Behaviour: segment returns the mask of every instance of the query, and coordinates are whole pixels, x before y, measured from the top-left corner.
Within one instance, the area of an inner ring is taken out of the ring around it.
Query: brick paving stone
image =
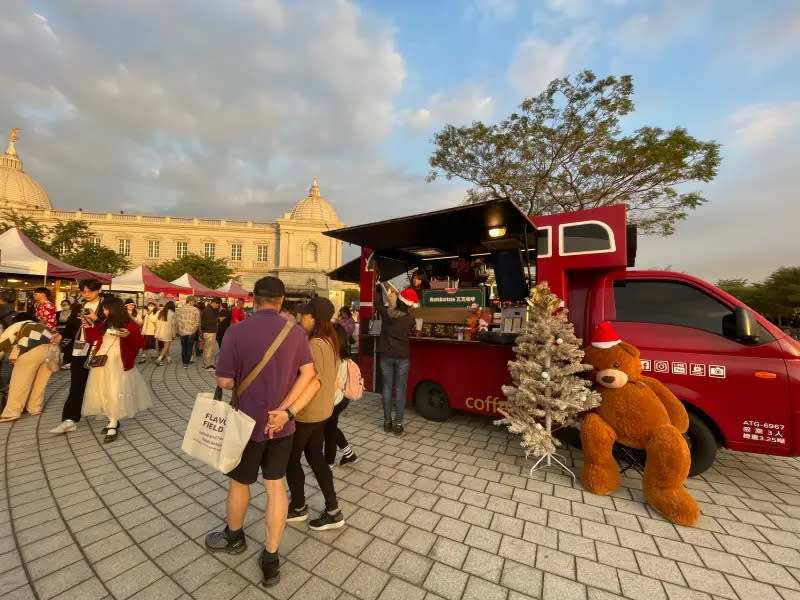
[[[632,550],[602,542],[595,542],[598,559],[601,563],[638,573],[638,564]]]
[[[736,595],[725,578],[721,573],[693,565],[680,563],[679,567],[688,585],[692,589],[712,594],[718,597],[729,598],[736,598]]]
[[[549,573],[545,573],[543,586],[544,590],[543,595],[544,598],[556,598],[566,600],[585,600],[587,597],[587,591],[585,586],[578,582]]]
[[[312,570],[313,573],[337,586],[341,586],[344,581],[355,569],[360,561],[337,550],[333,550],[322,559]]]
[[[498,585],[476,577],[470,577],[461,600],[505,600],[507,597],[507,590]]]
[[[398,556],[389,570],[391,574],[401,578],[417,586],[422,585],[428,574],[433,564],[433,561],[419,554],[405,550],[403,550]]]
[[[430,558],[454,568],[460,569],[462,566],[470,548],[466,545],[449,539],[440,537],[437,540],[429,554]]]
[[[570,579],[575,579],[575,557],[569,554],[548,548],[539,548],[537,552],[536,567],[541,570],[548,572]]]
[[[364,550],[359,556],[359,559],[383,570],[387,570],[394,561],[401,549],[397,545],[387,542],[382,539],[374,539]]]
[[[592,560],[596,560],[595,546],[592,539],[567,533],[561,531],[558,535],[559,543],[558,548],[559,550],[576,556]]]
[[[424,583],[424,588],[449,600],[459,600],[464,590],[468,578],[467,574],[446,565],[436,562],[432,567]]]
[[[385,586],[389,579],[389,575],[385,572],[365,563],[361,563],[349,577],[345,582],[342,587],[354,596],[363,600],[373,600],[380,597],[381,592]]]
[[[660,581],[651,579],[640,575],[620,570],[618,574],[623,594],[624,595],[635,600],[666,600],[667,596]]]
[[[444,516],[438,523],[434,530],[435,534],[449,538],[459,542],[463,542],[469,530],[470,526],[468,523],[448,517]]]
[[[503,569],[504,559],[494,554],[475,548],[471,548],[462,567],[462,570],[492,582],[499,582]]]
[[[754,579],[777,586],[798,590],[800,590],[800,585],[796,579],[783,566],[767,562],[760,561],[748,558],[743,558],[742,561]]]
[[[616,593],[620,593],[620,586],[616,568],[598,563],[594,561],[581,558],[577,558],[576,564],[578,581],[588,586],[598,587],[611,592]]]
[[[409,527],[397,543],[402,547],[424,555],[427,554],[435,542],[437,538],[435,534],[415,527]],[[436,533],[440,533],[437,526]]]
[[[381,600],[421,600],[425,597],[426,593],[424,589],[415,586],[407,582],[397,578],[392,578],[381,593]]]
[[[728,574],[727,578],[729,582],[734,589],[739,598],[756,598],[759,600],[781,600],[780,594],[773,588],[767,584]]]
[[[685,585],[685,582],[677,563],[675,561],[643,552],[636,551],[635,554],[641,574],[645,576],[680,585]]]

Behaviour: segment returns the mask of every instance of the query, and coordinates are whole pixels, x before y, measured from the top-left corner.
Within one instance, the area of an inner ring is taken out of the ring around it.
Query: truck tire
[[[715,460],[718,447],[718,442],[713,432],[700,416],[689,410],[689,426],[688,431],[684,435],[691,454],[691,464],[688,477],[692,477],[701,474],[711,467]]]
[[[445,421],[450,417],[451,409],[448,395],[441,385],[432,381],[422,381],[417,386],[414,393],[414,403],[417,410],[425,419],[440,422]]]

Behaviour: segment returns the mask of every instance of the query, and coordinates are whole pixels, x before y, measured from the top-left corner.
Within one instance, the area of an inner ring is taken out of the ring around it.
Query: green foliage
[[[66,256],[76,255],[86,248],[92,245],[92,238],[97,235],[91,230],[88,222],[81,220],[72,220],[68,221],[58,221],[50,230],[50,243],[51,253],[58,258],[64,260]],[[83,268],[91,268],[84,266],[75,264]]]
[[[156,266],[152,267],[152,271],[159,277],[170,282],[187,272],[209,288],[217,288],[233,277],[233,271],[228,267],[226,259],[222,258],[214,259],[206,258],[198,254],[191,253],[182,258],[170,260],[161,263]]]
[[[361,290],[357,289],[348,288],[344,290],[344,305],[350,307],[352,303],[360,300],[360,291]]]
[[[779,322],[791,317],[800,310],[800,267],[782,267],[777,269],[761,283],[750,283],[745,279],[730,279],[718,281],[716,285],[763,315]]]
[[[27,216],[21,214],[12,209],[5,209],[0,218],[0,233],[4,232],[11,228],[16,227],[29,238],[38,246],[47,252],[50,252],[50,245],[47,241],[51,234],[50,228],[42,224]]]
[[[574,77],[553,80],[542,94],[523,101],[519,110],[498,124],[489,125],[474,121],[471,126],[456,127],[448,124],[434,136],[436,148],[429,161],[432,168],[427,179],[432,181],[442,174],[449,179],[458,177],[475,185],[468,193],[468,203],[500,198],[513,200],[531,216],[584,209],[624,203],[629,208],[629,217],[644,233],[673,234],[676,222],[686,218],[689,212],[706,201],[699,191],[679,192],[675,187],[693,181],[709,182],[716,175],[720,160],[719,144],[697,140],[680,127],[669,130],[645,126],[628,136],[622,135],[619,119],[633,111],[633,83],[630,75],[600,79],[587,70]]]
[[[76,267],[118,275],[132,268],[130,263],[127,258],[114,251],[104,246],[89,243],[84,245],[73,253],[62,256],[62,260]]]

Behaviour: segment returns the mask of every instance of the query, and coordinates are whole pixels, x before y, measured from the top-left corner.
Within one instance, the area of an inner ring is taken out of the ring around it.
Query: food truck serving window
[[[552,226],[543,226],[536,229],[536,253],[538,258],[547,258],[551,256],[552,250],[551,234]]]
[[[560,237],[560,256],[610,252],[616,251],[613,233],[607,224],[597,221],[587,221],[583,222],[560,225],[559,231]]]

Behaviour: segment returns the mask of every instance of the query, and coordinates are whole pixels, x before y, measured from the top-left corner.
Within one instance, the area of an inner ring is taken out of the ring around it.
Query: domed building
[[[54,209],[45,190],[22,169],[22,162],[15,148],[17,130],[13,130],[5,155],[0,156],[0,210],[12,210],[47,225],[66,220],[85,220],[96,234],[95,243],[104,245],[126,256],[133,265],[144,264],[148,266],[194,253],[213,258],[225,258],[246,289],[252,289],[256,280],[266,275],[274,275],[282,279],[293,297],[315,293],[328,296],[339,307],[345,293],[339,283],[328,280],[327,273],[341,265],[343,242],[324,236],[322,232],[343,227],[333,207],[323,198],[315,176],[307,197],[299,201],[292,211],[273,222],[250,220],[238,220],[129,214],[121,212],[93,212]]]

